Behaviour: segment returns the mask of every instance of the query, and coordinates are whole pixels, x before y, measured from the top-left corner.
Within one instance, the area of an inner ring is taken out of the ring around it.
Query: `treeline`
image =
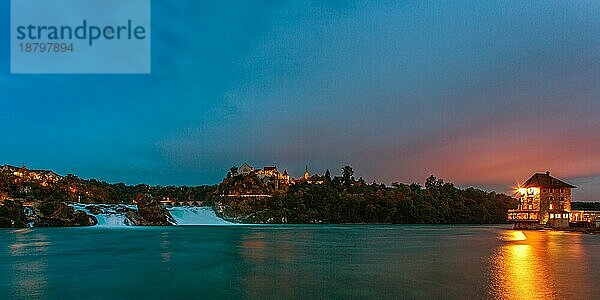
[[[265,183],[253,174],[245,176],[229,176],[219,185],[190,187],[137,185],[131,186],[122,183],[112,184],[96,180],[85,180],[70,174],[55,183],[46,184],[33,180],[26,180],[7,173],[0,174],[0,198],[22,199],[26,201],[66,201],[88,203],[130,203],[141,194],[150,196],[158,200],[166,198],[176,201],[193,201],[207,205],[212,205],[221,216],[242,222],[255,223],[436,223],[502,223],[506,221],[507,210],[516,207],[516,199],[503,194],[491,193],[472,188],[460,189],[433,176],[429,177],[424,185],[395,183],[390,186],[374,183],[368,184],[361,178],[355,181],[353,169],[347,166],[342,169],[342,175],[332,178],[328,170],[323,176],[316,175],[312,177],[323,184],[299,183],[275,190],[272,184]],[[273,197],[255,198],[227,197],[231,195],[266,194]]]
[[[215,190],[216,186],[197,186],[193,187],[183,186],[151,186],[144,184],[131,186],[123,183],[112,184],[93,179],[89,180],[82,179],[73,175],[68,175],[56,182],[42,184],[42,182],[35,180],[25,180],[12,174],[0,173],[0,197],[6,197],[18,199],[22,199],[26,201],[63,201],[89,203],[94,203],[98,204],[107,203],[129,204],[141,194],[148,195],[161,199],[164,197],[180,201],[191,201],[202,202],[210,198]]]
[[[332,178],[325,176],[323,184],[292,184],[286,192],[275,193],[272,198],[252,199],[236,198],[232,199],[214,198],[223,208],[223,215],[240,222],[259,223],[399,223],[416,224],[420,223],[437,224],[469,224],[506,223],[507,209],[516,208],[517,203],[515,199],[507,195],[484,191],[472,188],[460,189],[433,176],[429,177],[424,186],[415,183],[411,185],[396,183],[391,186],[376,183],[367,184],[361,179],[355,181],[350,170],[345,168],[344,176]]]
[[[572,210],[583,210],[596,211],[600,211],[600,202],[572,202],[571,205]]]

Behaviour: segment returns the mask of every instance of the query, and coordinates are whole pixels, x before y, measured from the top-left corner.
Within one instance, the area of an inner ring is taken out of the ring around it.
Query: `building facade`
[[[283,172],[280,172],[276,166],[265,166],[262,168],[256,168],[244,162],[240,167],[231,167],[230,172],[233,176],[240,175],[247,176],[254,173],[259,179],[266,183],[273,185],[276,190],[288,188],[291,184],[307,183],[310,184],[323,184],[324,180],[323,176],[314,175],[310,176],[307,164],[303,176],[296,178],[291,177],[285,168]]]
[[[508,215],[508,219],[514,222],[517,229],[533,229],[549,227],[552,228],[564,228],[569,227],[569,222],[571,218],[571,190],[576,187],[551,176],[549,171],[545,173],[536,173],[518,188],[517,193],[519,200],[517,209],[509,210]]]

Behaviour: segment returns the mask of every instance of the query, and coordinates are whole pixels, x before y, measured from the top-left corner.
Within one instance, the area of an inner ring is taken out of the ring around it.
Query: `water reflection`
[[[298,237],[286,231],[265,233],[264,231],[250,232],[243,236],[238,247],[240,255],[243,259],[244,265],[240,285],[246,297],[253,298],[279,298],[283,297],[280,293],[284,295],[293,294],[295,279],[293,274],[297,266],[294,261],[294,251],[297,250],[291,240]]]
[[[329,227],[324,225],[311,227],[182,227],[170,229],[111,230],[85,229],[30,229],[0,233],[0,298],[52,299],[125,298],[147,297],[161,299],[213,298],[302,299],[336,298],[373,299],[401,298],[408,299],[523,299],[527,298],[594,299],[600,295],[597,279],[600,273],[600,236],[546,231],[511,231],[504,227],[440,226],[401,226],[393,227],[363,226]]]
[[[162,264],[165,264],[167,269],[169,269],[169,263],[171,260],[172,253],[171,250],[171,246],[170,248],[171,243],[170,239],[169,232],[162,232],[161,235],[161,240],[160,244],[161,254],[160,252]]]
[[[277,239],[268,238],[264,232],[254,232],[242,238],[239,249],[241,250],[241,254],[244,259],[258,263],[267,260],[275,260],[284,262],[288,262],[292,260],[291,249],[292,251],[291,235],[285,232],[277,233]]]
[[[511,231],[501,234],[501,239],[505,242],[495,250],[491,258],[490,297],[497,299],[536,299],[577,298],[582,288],[593,286],[593,279],[587,273],[581,271],[586,269],[586,258],[581,244],[583,235],[561,232],[523,231]],[[587,290],[586,295],[593,291]]]
[[[14,287],[13,298],[42,298],[47,285],[46,271],[47,273],[47,264],[46,257],[50,243],[47,236],[44,234],[34,232],[30,229],[23,229],[14,231],[14,240],[9,246],[9,250],[13,282],[12,286]]]

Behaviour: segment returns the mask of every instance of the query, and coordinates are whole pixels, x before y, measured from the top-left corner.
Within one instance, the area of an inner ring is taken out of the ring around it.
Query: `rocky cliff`
[[[77,211],[72,207],[60,201],[46,201],[42,202],[35,202],[33,208],[33,215],[30,217],[35,227],[57,227],[80,226],[92,226],[97,224],[97,219],[93,216],[89,215],[82,211]]]
[[[9,228],[21,228],[26,226],[26,218],[23,206],[21,201],[0,201],[0,227]]]
[[[144,196],[137,199],[137,203],[138,211],[129,211],[126,215],[129,220],[136,226],[167,226],[174,225],[175,221],[167,209],[163,207],[159,201],[152,197],[148,196]]]

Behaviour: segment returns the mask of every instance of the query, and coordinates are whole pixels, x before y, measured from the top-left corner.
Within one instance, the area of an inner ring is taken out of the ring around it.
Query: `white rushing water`
[[[116,227],[131,226],[130,220],[126,217],[126,213],[122,212],[116,212],[120,210],[118,209],[127,208],[137,210],[137,207],[134,205],[122,205],[118,204],[110,205],[102,204],[104,205],[84,204],[72,204],[71,206],[77,210],[83,211],[88,214],[95,216],[99,223],[95,226],[102,227]],[[92,213],[87,207],[94,206],[100,209],[103,213],[96,214]]]
[[[230,225],[235,224],[222,219],[217,216],[212,208],[208,207],[170,207],[172,208],[167,208],[176,222],[178,226],[185,225]]]
[[[129,223],[129,219],[122,213],[118,213],[120,214],[101,214],[95,215],[98,221],[98,225],[96,226],[105,227],[115,227],[130,226]]]
[[[137,210],[136,205],[104,204],[99,205],[91,204],[71,204],[71,206],[77,210],[80,210],[96,217],[98,221],[98,227],[116,227],[133,226],[124,212],[119,212],[126,208]],[[193,207],[185,206],[183,207],[171,207],[167,208],[178,226],[193,225],[232,225],[235,224],[222,219],[217,216],[212,208],[208,207]],[[102,212],[98,214],[94,214],[89,209],[90,205],[100,209]]]

